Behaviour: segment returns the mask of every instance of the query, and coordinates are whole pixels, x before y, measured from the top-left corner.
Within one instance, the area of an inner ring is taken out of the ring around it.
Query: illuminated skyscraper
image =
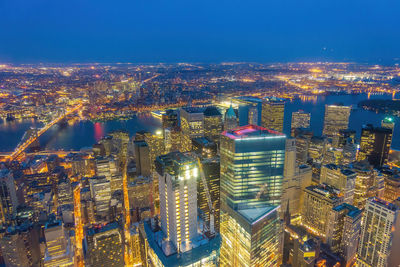
[[[220,135],[223,129],[223,125],[222,116],[218,109],[217,108],[213,106],[208,106],[204,111],[204,136],[216,143],[220,143],[219,142]]]
[[[162,115],[162,125],[163,129],[169,128],[173,128],[178,126],[178,113],[176,110],[170,109],[168,110],[166,110],[165,114]]]
[[[18,200],[16,191],[16,187],[13,175],[10,171],[6,169],[2,169],[0,172],[0,189],[1,211],[1,216],[0,221],[3,223],[10,221],[15,213],[18,205]]]
[[[395,124],[394,121],[395,120],[391,117],[388,117],[384,118],[381,122],[381,127],[384,128],[392,129],[393,132]]]
[[[384,193],[382,198],[387,201],[392,203],[400,197],[400,176],[396,174],[392,174],[394,175],[384,175]]]
[[[159,267],[180,266],[184,267],[195,266],[217,266],[218,262],[220,237],[217,235],[213,238],[209,238],[202,232],[198,232],[197,207],[197,180],[200,174],[199,167],[196,160],[187,154],[179,152],[172,152],[166,155],[158,156],[156,163],[156,167],[159,179],[160,205],[161,230],[158,223],[154,218],[149,221],[145,221],[140,235],[144,248],[141,253],[142,257],[146,255],[142,261],[149,262],[151,266]]]
[[[340,191],[344,196],[344,202],[351,204],[353,203],[356,177],[356,173],[350,169],[344,166],[340,166],[333,164],[326,164],[321,167],[320,183],[324,183],[334,187],[340,190]]]
[[[44,230],[44,234],[46,242],[46,246],[44,258],[44,266],[52,267],[53,266],[74,266],[74,256],[70,239],[65,230],[63,226],[61,221],[50,220],[45,226]]]
[[[364,126],[363,126],[361,134],[360,149],[357,160],[361,161],[362,160],[367,159],[374,167],[378,167],[383,165],[387,163],[389,153],[391,145],[392,139],[392,129],[377,127],[369,124]]]
[[[261,126],[265,127],[265,128],[274,130],[279,132],[283,132],[284,115],[285,105],[285,100],[274,97],[268,97],[263,99],[262,108],[262,113]]]
[[[149,147],[145,140],[139,140],[138,141],[134,141],[134,147],[136,163],[136,171],[137,175],[148,176],[152,175],[151,174],[150,153]]]
[[[221,136],[221,194],[224,193],[226,203],[234,209],[280,205],[280,199],[282,192],[282,184],[284,167],[286,138],[285,135],[259,126],[251,125],[240,127],[233,130],[223,132]]]
[[[346,266],[353,266],[356,256],[360,233],[361,227],[361,219],[362,215],[361,210],[347,203],[344,203],[335,207],[330,211],[328,219],[326,238],[327,238],[327,244],[329,245],[333,252],[340,254],[343,258],[345,262]]]
[[[323,135],[325,135],[328,137],[332,138],[338,134],[340,130],[349,128],[348,127],[350,114],[351,112],[351,106],[335,105],[325,105],[325,111],[324,122]]]
[[[282,235],[282,230],[277,209],[281,202],[284,159],[285,161],[285,135],[259,126],[250,125],[223,132],[221,136],[221,234],[222,238],[221,255],[221,266],[279,266],[281,262],[281,254],[280,247]]]
[[[364,209],[366,204],[367,199],[376,195],[377,189],[375,186],[375,180],[376,172],[370,164],[366,161],[362,161],[360,162],[355,162],[352,166],[352,170],[356,172],[355,190],[354,195],[353,205],[360,209]]]
[[[95,225],[87,229],[86,241],[87,247],[87,264],[90,266],[111,266],[122,267],[124,266],[123,241],[121,231],[117,222],[116,222],[105,225]]]
[[[192,147],[192,138],[203,137],[204,135],[204,116],[203,109],[197,108],[188,107],[184,108],[181,108],[180,113],[180,118],[182,134],[182,151],[191,151]]]
[[[298,128],[309,128],[310,126],[310,124],[311,114],[302,110],[298,110],[300,111],[294,112],[292,113],[291,128],[291,133],[293,137],[294,135],[294,130]]]
[[[363,223],[361,229],[361,235],[358,252],[357,266],[364,267],[375,267],[398,266],[399,262],[388,262],[390,254],[392,250],[391,248],[392,242],[398,244],[398,234],[396,233],[400,226],[400,221],[398,218],[398,207],[397,207],[391,203],[384,201],[378,198],[370,198],[367,202],[363,217]],[[398,253],[397,249],[393,254]],[[397,240],[393,240],[395,236]]]
[[[185,251],[190,245],[191,240],[197,235],[197,182],[199,171],[196,160],[179,152],[172,152],[157,158],[157,170],[159,177],[160,211],[161,221],[161,228],[167,237],[178,251]]]
[[[109,212],[111,196],[111,192],[110,181],[108,180],[103,176],[101,177],[94,177],[89,179],[91,198],[94,200],[96,209],[96,216],[97,216],[99,220],[101,220],[108,216]]]
[[[331,186],[324,184],[320,184],[307,187],[305,190],[304,200],[302,210],[302,215],[301,220],[303,225],[313,233],[319,236],[324,237],[326,236],[327,226],[329,223],[329,214],[333,208],[339,205],[343,202],[343,198],[340,194],[339,190]]]
[[[231,130],[237,127],[238,127],[238,119],[236,114],[232,106],[232,104],[226,111],[224,119],[224,131]]]

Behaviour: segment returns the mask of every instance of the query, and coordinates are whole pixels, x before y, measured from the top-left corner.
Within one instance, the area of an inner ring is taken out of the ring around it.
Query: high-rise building
[[[221,194],[223,190],[227,203],[234,208],[244,208],[280,205],[284,167],[286,138],[285,135],[259,126],[252,125],[248,125],[229,131],[223,132],[221,136]]]
[[[323,135],[332,138],[338,134],[340,130],[347,129],[348,127],[350,114],[351,112],[351,106],[335,105],[325,105],[325,113],[324,120]]]
[[[309,128],[310,126],[310,124],[311,114],[302,110],[298,110],[300,111],[294,112],[292,113],[291,128],[291,133],[293,137],[294,135],[294,133],[295,129],[300,128]]]
[[[182,151],[191,151],[192,147],[192,138],[203,137],[204,135],[204,114],[203,109],[197,108],[188,107],[184,108],[181,108],[180,113],[180,122],[182,133]]]
[[[166,235],[167,239],[171,241],[175,248],[179,251],[185,251],[190,245],[191,240],[197,235],[197,181],[199,174],[199,168],[195,159],[179,152],[174,152],[161,156],[157,158],[157,170],[159,177],[160,211],[161,221],[161,229]]]
[[[353,266],[356,258],[357,250],[359,239],[361,227],[361,219],[362,215],[361,210],[347,203],[344,203],[335,207],[331,210],[328,218],[329,222],[327,225],[327,231],[326,235],[327,243],[330,247],[333,252],[337,253],[343,257],[345,263],[344,266]]]
[[[169,128],[173,128],[178,126],[178,113],[177,111],[172,109],[167,109],[169,110],[166,110],[165,114],[162,115],[162,128],[164,129]]]
[[[353,171],[347,167],[333,164],[326,164],[321,167],[320,183],[324,183],[334,187],[338,189],[344,196],[343,201],[349,204],[353,203],[354,196],[355,184],[357,174]]]
[[[52,267],[55,266],[74,266],[74,254],[72,248],[71,240],[65,230],[61,221],[50,219],[46,224],[44,230],[44,235],[46,243],[44,258],[44,266]]]
[[[283,132],[284,116],[285,104],[285,100],[274,97],[268,97],[263,99],[262,108],[262,113],[261,126],[265,127],[265,128],[274,130],[279,132]]]
[[[1,212],[1,216],[0,220],[2,223],[9,222],[13,217],[16,212],[17,207],[19,203],[17,198],[16,187],[13,174],[7,169],[2,169],[0,172],[0,190]]]
[[[170,266],[217,266],[219,257],[219,247],[220,239],[219,234],[211,238],[205,235],[202,231],[198,232],[197,207],[197,179],[199,179],[200,171],[196,160],[188,154],[184,154],[180,152],[172,152],[166,155],[159,156],[156,161],[156,168],[159,180],[161,228],[156,219],[152,219],[143,223],[143,227],[140,231],[140,240],[144,245],[141,252],[142,258],[142,262],[149,262],[151,266],[159,267]]]
[[[348,142],[353,143],[355,142],[356,131],[349,129],[340,129],[337,135],[333,137],[332,144],[334,147],[339,148],[343,148]]]
[[[117,222],[104,225],[95,225],[87,229],[86,239],[87,251],[87,264],[90,266],[124,266],[123,241],[121,231]]]
[[[219,110],[215,107],[213,106],[208,106],[204,111],[204,136],[216,143],[220,143],[219,142],[220,135],[223,129],[223,126],[222,115]]]
[[[391,117],[385,117],[381,122],[381,127],[384,128],[392,129],[393,132],[395,124],[393,118]]]
[[[376,195],[377,189],[375,186],[375,180],[376,172],[370,164],[366,161],[362,161],[360,162],[356,162],[352,164],[352,170],[356,172],[355,190],[354,195],[353,205],[360,209],[364,209],[366,204],[367,199]]]
[[[357,266],[366,267],[398,266],[399,262],[395,262],[395,254],[392,261],[390,261],[389,257],[392,251],[391,244],[396,242],[399,240],[394,240],[394,237],[398,238],[398,234],[396,234],[400,226],[400,220],[398,220],[398,208],[393,204],[382,200],[378,198],[370,198],[367,202],[363,217],[363,223],[361,229],[361,236],[357,255],[358,257],[357,262]],[[397,249],[393,254],[398,253]]]
[[[136,163],[136,171],[137,175],[148,176],[152,175],[151,174],[150,153],[149,147],[145,140],[139,140],[138,141],[134,141],[134,147]]]
[[[387,201],[392,203],[400,197],[400,176],[396,174],[392,174],[394,175],[384,175],[384,192],[382,198]]]
[[[306,187],[304,196],[304,200],[302,210],[302,214],[301,221],[304,226],[313,233],[319,236],[324,237],[326,236],[327,226],[329,223],[329,214],[333,208],[339,205],[343,202],[343,198],[341,195],[339,190],[331,186],[324,184],[319,184]]]
[[[206,189],[201,178],[197,180],[197,189],[198,207],[200,212],[200,216],[205,223],[208,229],[211,229],[210,225],[211,221],[210,214],[210,208],[208,203],[207,194],[205,190],[209,191],[208,195],[210,196],[211,203],[213,211],[214,229],[217,232],[219,232],[220,226],[220,162],[218,157],[212,158],[205,158],[201,159],[201,163],[207,185]]]
[[[230,130],[234,129],[238,127],[238,118],[232,106],[232,105],[226,110],[224,118],[224,131]]]
[[[309,158],[309,149],[311,141],[311,139],[313,136],[313,132],[307,129],[301,128],[297,128],[293,131],[295,132],[292,134],[296,139],[296,161],[300,164],[306,164]]]
[[[261,110],[262,106],[262,101],[260,98],[245,96],[240,96],[232,99],[232,103],[234,103],[238,105],[239,118],[239,124],[242,125],[252,124],[253,125],[260,125]],[[235,126],[231,129],[236,128]]]
[[[250,125],[223,132],[221,136],[221,172],[220,176],[221,190],[221,233],[222,241],[220,266],[279,266],[282,262],[280,247],[282,236],[282,226],[279,220],[278,207],[281,201],[283,176],[284,172],[283,168],[285,157],[286,138],[283,134],[254,125]]]
[[[73,194],[71,185],[69,179],[64,179],[60,181],[59,181],[57,189],[57,201],[59,206],[65,205],[68,204],[73,204]]]
[[[220,259],[220,266],[224,267],[233,266],[280,266],[282,259],[282,253],[281,249],[282,239],[282,226],[279,217],[277,206],[273,207],[269,206],[264,207],[233,210],[229,206],[225,206],[224,210],[221,215],[221,233],[222,239]]]
[[[39,231],[32,224],[28,223],[29,224],[23,224],[19,226],[8,227],[7,229],[2,229],[1,234],[0,242],[1,252],[4,262],[6,266],[14,266],[18,267],[31,266],[39,266],[40,264],[41,257],[39,241]]]
[[[308,149],[308,156],[316,162],[322,162],[325,151],[327,146],[327,142],[326,138],[322,137],[315,136],[311,137],[310,142]]]
[[[383,165],[387,163],[389,153],[391,145],[392,139],[392,129],[387,128],[375,127],[370,124],[363,126],[361,134],[360,149],[357,160],[361,161],[362,160],[367,159],[374,167],[378,167]]]
[[[218,156],[217,149],[217,144],[208,138],[206,137],[199,137],[201,138],[196,138],[192,139],[193,150],[199,157],[204,158],[214,158]]]
[[[96,209],[96,216],[97,216],[101,218],[108,216],[109,212],[111,196],[111,192],[110,181],[108,180],[103,176],[99,177],[94,177],[89,179],[91,197],[94,201]]]

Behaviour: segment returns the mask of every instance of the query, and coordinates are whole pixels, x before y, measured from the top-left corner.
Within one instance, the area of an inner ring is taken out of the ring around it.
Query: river
[[[56,125],[47,131],[40,139],[40,143],[43,148],[49,150],[56,150],[60,149],[69,150],[78,150],[84,147],[90,147],[108,133],[114,130],[126,130],[132,135],[141,130],[154,131],[161,127],[161,121],[147,113],[141,114],[129,120],[115,120],[103,122],[78,121],[71,125],[63,127]],[[316,136],[322,133],[325,104],[343,103],[345,105],[353,105],[356,109],[352,111],[350,118],[349,128],[357,131],[357,136],[360,137],[361,128],[363,124],[371,123],[377,127],[385,115],[359,109],[357,109],[357,103],[368,98],[368,94],[360,94],[356,95],[333,95],[303,98],[294,100],[286,104],[284,132],[288,134],[290,130],[291,113],[300,109],[304,110],[311,113],[311,126]],[[0,152],[12,151],[17,145],[21,139],[25,131],[32,126],[40,127],[42,123],[39,123],[34,120],[10,121],[0,120]],[[400,149],[400,118],[394,117],[395,123],[395,129],[391,148]],[[371,95],[370,98],[392,99],[392,95],[384,94],[382,95]]]

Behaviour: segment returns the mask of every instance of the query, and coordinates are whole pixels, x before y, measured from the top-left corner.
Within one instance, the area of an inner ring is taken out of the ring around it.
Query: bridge
[[[40,129],[33,135],[28,136],[28,138],[18,145],[16,149],[12,152],[12,154],[8,156],[8,159],[12,161],[14,160],[22,153],[34,142],[43,134],[50,128],[54,125],[58,123],[66,117],[76,111],[80,109],[83,105],[84,104],[78,104],[78,105],[72,108],[68,109],[62,114],[57,117]]]

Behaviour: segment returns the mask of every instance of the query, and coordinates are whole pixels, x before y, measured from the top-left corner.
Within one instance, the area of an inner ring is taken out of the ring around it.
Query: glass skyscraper
[[[285,135],[259,126],[250,125],[223,132],[221,136],[221,197],[224,196],[226,203],[234,209],[253,208],[268,206],[279,205],[282,191],[282,185],[285,155]]]
[[[221,221],[220,228],[222,240],[221,247],[220,266],[280,266],[281,260],[282,225],[279,219],[278,208],[281,201],[286,139],[284,134],[255,125],[250,125],[223,132],[221,136],[221,171],[220,175],[221,193]]]

